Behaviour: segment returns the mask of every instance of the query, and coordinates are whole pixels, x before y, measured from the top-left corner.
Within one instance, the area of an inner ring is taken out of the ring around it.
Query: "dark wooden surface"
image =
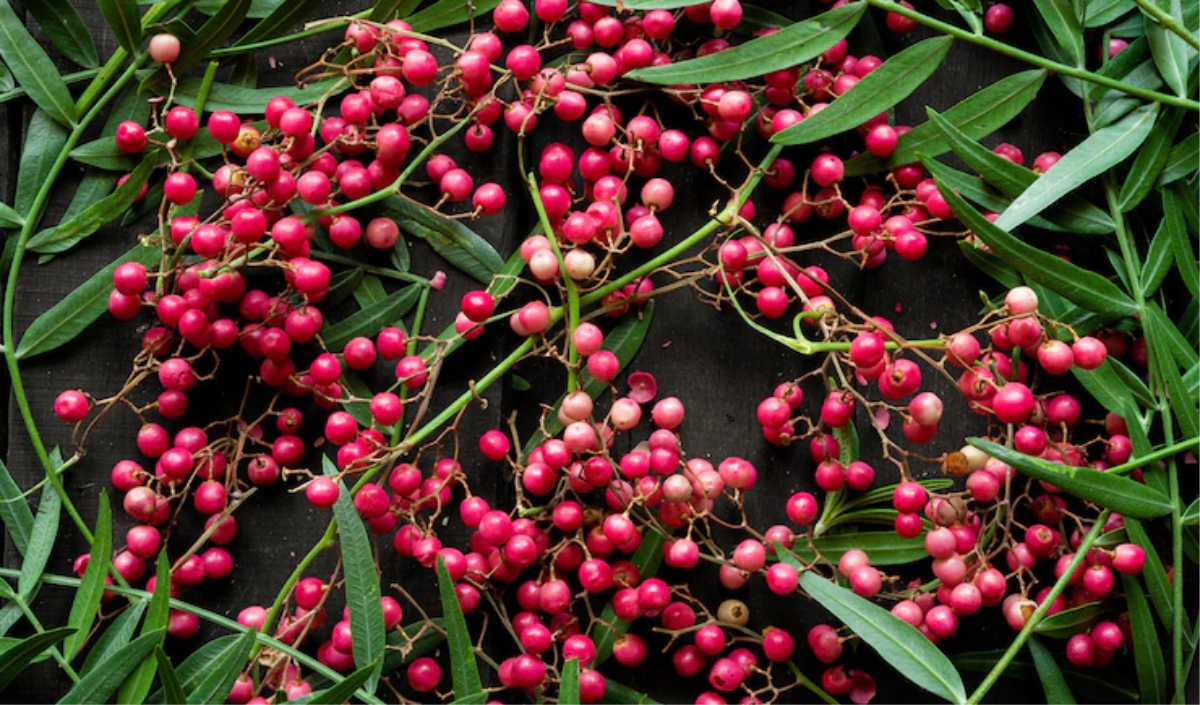
[[[661,394],[679,396],[688,406],[681,437],[687,454],[714,459],[736,454],[752,460],[759,469],[759,488],[747,500],[761,527],[783,520],[783,500],[793,491],[812,488],[812,464],[802,446],[778,450],[763,442],[753,413],[758,401],[778,383],[809,370],[809,362],[749,331],[732,312],[716,312],[682,291],[661,297],[651,332],[630,369],[654,373]],[[976,291],[995,287],[962,261],[953,242],[935,240],[926,259],[914,264],[894,260],[867,274],[824,258],[839,289],[869,311],[890,317],[905,335],[923,337],[969,325],[979,308]],[[283,579],[324,529],[327,514],[310,509],[303,497],[274,488],[259,492],[238,514],[240,535],[232,549],[238,568],[228,581],[185,591],[184,598],[231,616],[248,604],[269,604]],[[25,363],[22,371],[41,431],[49,444],[70,444],[69,432],[51,413],[52,400],[62,389],[81,387],[100,397],[114,392],[126,375],[148,318],[126,323],[104,320],[71,346]],[[130,245],[140,230],[110,225],[73,252],[46,265],[25,264],[18,295],[17,331]],[[942,109],[987,84],[1023,67],[959,44],[931,82],[897,109],[898,123],[923,122],[925,104]],[[1028,112],[983,141],[990,146],[1004,140],[1019,145],[1028,157],[1075,142],[1077,103],[1052,80]],[[96,493],[109,484],[108,471],[116,460],[134,455],[135,417],[118,411],[95,431],[83,460],[63,479],[89,524],[94,518]],[[560,371],[531,360],[518,370],[535,385],[535,392],[514,392],[507,386],[488,392],[489,409],[472,411],[461,431],[468,448],[484,429],[500,423],[512,409],[555,397],[565,379]],[[414,240],[413,271],[426,275],[443,268],[450,275],[445,290],[434,294],[425,332],[439,331],[452,320],[460,294],[474,285]],[[755,625],[781,624],[800,634],[821,619],[820,611],[799,597],[783,600],[743,589],[737,594],[750,603]],[[678,238],[701,221],[708,204],[719,196],[692,167],[671,169],[684,196],[671,211],[667,238]],[[30,112],[26,102],[0,104],[0,197],[11,203],[19,151]],[[479,376],[512,345],[511,337],[497,335],[471,345],[443,376],[441,399],[463,391],[465,381]],[[283,85],[327,43],[322,38],[257,56],[262,84]],[[663,700],[690,699],[703,688],[698,678],[684,684],[654,667],[632,671],[613,665],[610,674]],[[21,421],[10,400],[6,460],[21,486],[29,487],[42,476]],[[472,224],[506,257],[532,222],[529,206],[515,206],[501,216]],[[507,183],[511,197],[520,192],[513,144],[506,134],[498,151],[483,158],[463,156],[481,178]],[[954,651],[1007,646],[1012,632],[990,620],[969,620],[947,647]],[[868,649],[860,649],[849,663],[868,669],[879,680],[879,702],[927,699],[881,666]],[[44,664],[33,679],[19,681],[0,698],[7,702],[47,700],[64,690],[55,668]],[[401,558],[384,558],[387,582],[400,581],[427,604],[435,603],[432,575]],[[977,425],[977,417],[953,402],[929,456],[955,448]],[[68,574],[75,556],[87,547],[66,521],[49,572]],[[467,469],[485,495],[507,497],[506,482],[495,466],[471,460]],[[52,224],[65,209],[82,170],[72,164],[58,185],[44,223]],[[1041,699],[1038,683],[1005,681],[989,699],[997,702]],[[95,5],[76,3],[92,28],[102,58],[115,46]],[[46,586],[35,608],[43,615],[65,615],[71,593]],[[700,570],[691,578],[700,591],[716,594],[716,571]],[[328,2],[319,7],[322,16],[361,9],[363,2]],[[756,197],[764,224],[778,208],[778,197]],[[892,53],[923,36],[919,33],[907,38],[884,38]],[[818,665],[804,652],[799,661],[809,674],[819,674]],[[894,470],[878,464],[880,483],[895,482]],[[117,510],[117,543],[131,523]],[[5,565],[17,565],[18,555],[5,541]],[[220,634],[205,624],[196,643]],[[802,4],[788,10],[796,17],[815,9]],[[332,554],[311,573],[329,573]],[[562,134],[538,132],[534,141],[545,142]],[[796,150],[796,163],[806,164],[812,153]],[[937,382],[933,388],[952,400],[948,386]],[[216,395],[207,402],[227,405],[231,399]],[[805,691],[792,691],[796,700],[810,699]],[[308,462],[317,469],[318,456],[311,452]],[[195,536],[185,526],[179,535]]]

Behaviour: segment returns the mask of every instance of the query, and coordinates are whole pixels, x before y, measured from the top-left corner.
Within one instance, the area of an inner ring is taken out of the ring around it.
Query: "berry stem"
[[[566,266],[558,241],[540,195],[536,179],[531,171],[526,177],[528,186],[543,229],[554,253],[567,294],[568,302],[566,341],[568,348],[567,393],[577,390],[578,362],[579,355],[574,342],[574,333],[580,321],[580,299],[577,284],[567,273]]]
[[[949,36],[995,51],[1011,58],[1061,74],[1108,87],[1148,100],[1200,112],[1200,102],[1136,87],[1084,69],[1057,62],[992,39],[935,19],[888,0],[865,0],[869,5],[913,20]]]
[[[1076,551],[1074,556],[1043,601],[1028,619],[1020,632],[987,676],[966,701],[968,705],[976,705],[981,702],[991,688],[1002,675],[1054,603],[1063,592],[1072,576],[1085,559],[1094,543],[1101,533],[1111,511],[1105,508],[1098,517]]]

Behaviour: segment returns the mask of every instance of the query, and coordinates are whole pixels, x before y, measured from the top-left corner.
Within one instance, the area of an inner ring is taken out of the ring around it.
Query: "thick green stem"
[[[268,632],[273,628],[275,620],[288,596],[296,583],[316,558],[324,551],[334,545],[334,538],[336,534],[336,521],[330,520],[325,532],[321,538],[298,563],[281,588],[267,613],[263,626],[261,631]],[[257,652],[262,644],[256,644],[251,660]]]
[[[1140,9],[1151,17],[1164,28],[1180,37],[1195,49],[1200,50],[1200,43],[1195,34],[1187,30],[1187,28],[1181,25],[1169,14],[1158,7],[1156,3],[1150,0],[1134,0]]]
[[[1021,50],[1009,45],[938,20],[888,0],[864,0],[871,6],[906,17],[949,36],[995,51],[1011,58],[1061,74],[1108,87],[1148,100],[1200,112],[1200,102],[1166,94],[1130,85],[1100,74],[1054,61],[1033,53]]]
[[[806,677],[793,660],[788,660],[787,664],[798,682],[824,702],[830,705],[838,705],[839,701],[834,698],[827,692],[813,681]]]
[[[83,116],[70,134],[35,198],[17,239],[5,286],[3,309],[3,352],[9,373],[12,392],[35,452],[57,494],[62,499],[64,507],[81,534],[91,544],[92,534],[70,499],[42,440],[27,397],[16,354],[17,346],[14,331],[14,307],[19,274],[28,241],[35,230],[48,201],[55,181],[69,160],[69,154],[79,141],[88,127],[110,100],[114,98],[133,77],[141,62],[141,58],[128,65],[119,78]]]
[[[1145,455],[1106,470],[1106,474],[1123,474],[1139,468],[1144,467],[1159,460],[1166,459],[1188,450],[1200,448],[1200,438],[1192,438],[1185,441],[1175,442]]]
[[[44,627],[20,594],[14,593],[11,598],[25,617],[39,634],[45,631]],[[73,682],[78,683],[79,677],[57,646],[50,648],[51,656],[63,669]]]
[[[1111,511],[1105,509],[1098,517],[1076,551],[1073,558],[1044,600],[1027,620],[1023,628],[997,663],[967,701],[967,705],[976,705],[981,702],[995,682],[999,679],[1033,632],[1034,628],[1040,623],[1056,600],[1064,591],[1071,577],[1083,562],[1095,541],[1101,533]]]

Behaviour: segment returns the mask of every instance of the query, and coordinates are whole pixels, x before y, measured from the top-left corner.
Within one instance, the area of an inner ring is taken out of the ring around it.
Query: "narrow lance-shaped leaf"
[[[1029,169],[1005,159],[972,139],[949,123],[943,116],[928,108],[929,123],[945,136],[955,154],[979,173],[983,179],[1011,198],[1017,198],[1039,180],[1039,176]],[[1109,233],[1115,230],[1115,224],[1110,215],[1076,194],[1069,194],[1042,216],[1032,216],[1028,222],[1042,228],[1055,229],[1084,234],[1096,234]],[[1007,209],[1011,201],[1003,201],[1003,206],[996,211]]]
[[[1169,235],[1166,232],[1166,223],[1162,222],[1152,239],[1145,257],[1140,277],[1142,288],[1143,297],[1150,297],[1156,292],[1173,265],[1174,259]]]
[[[995,222],[997,228],[1010,231],[1061,198],[1122,161],[1140,147],[1152,130],[1159,105],[1155,103],[1138,109],[1119,122],[1097,131],[1067,153],[1039,179],[1035,187],[1029,188],[1010,205]]]
[[[702,84],[747,79],[804,63],[818,56],[849,34],[866,10],[865,4],[848,4],[828,11],[811,19],[789,25],[777,32],[760,37],[718,53],[661,66],[638,69],[627,74],[626,78],[659,85]]]
[[[155,590],[150,600],[145,621],[141,631],[142,635],[157,633],[165,635],[165,630],[169,622],[170,582],[170,561],[164,547],[157,557]],[[151,688],[158,665],[155,659],[144,657],[135,670],[131,672],[121,685],[117,699],[119,703],[140,703],[144,701]]]
[[[0,57],[29,97],[47,114],[62,125],[74,126],[77,119],[77,110],[66,85],[51,59],[30,34],[7,0],[0,0]]]
[[[354,337],[376,335],[382,328],[396,324],[418,301],[422,287],[420,284],[413,284],[403,288],[347,317],[324,331],[320,336],[329,350],[340,350]]]
[[[32,510],[20,489],[12,477],[4,463],[0,460],[0,518],[20,555],[24,556],[27,551],[27,547],[32,535],[35,521]]]
[[[1127,401],[1131,403],[1135,400],[1132,392],[1125,384],[1114,369],[1112,358],[1108,358],[1100,367],[1092,370],[1083,370],[1077,367],[1072,369],[1072,373],[1080,383],[1105,409],[1123,409]]]
[[[141,43],[141,19],[136,0],[97,0],[100,10],[118,42],[131,56],[136,55]]]
[[[291,0],[280,4],[269,15],[258,22],[235,42],[234,47],[243,46],[264,40],[280,36],[292,27],[302,22],[321,4],[321,0]]]
[[[1163,201],[1163,222],[1165,233],[1169,236],[1177,268],[1185,285],[1194,297],[1200,297],[1200,271],[1198,273],[1196,249],[1188,234],[1181,199],[1173,189],[1164,189],[1162,193]]]
[[[581,702],[579,690],[579,660],[576,658],[571,658],[565,662],[562,669],[560,685],[558,695],[558,702],[566,704]]]
[[[63,650],[64,656],[69,663],[78,654],[91,629],[105,589],[105,580],[109,573],[113,540],[112,531],[112,516],[107,491],[102,491],[99,496],[98,511],[88,565],[74,598],[68,618],[68,626],[76,627],[78,631],[66,640]]]
[[[1149,607],[1147,600],[1137,576],[1121,576],[1129,612],[1131,636],[1142,703],[1166,703],[1168,694],[1167,687],[1168,675],[1164,661],[1163,650]]]
[[[1085,27],[1090,29],[1110,24],[1133,10],[1136,6],[1133,0],[1090,0],[1084,3],[1085,11],[1083,21]]]
[[[233,634],[215,638],[197,648],[182,662],[176,665],[176,674],[184,693],[194,690],[211,671],[215,664],[222,660],[227,653],[237,648],[241,638],[241,634]],[[158,690],[144,700],[148,703],[167,703],[164,691]]]
[[[251,6],[251,0],[229,0],[222,3],[220,10],[209,19],[198,29],[194,38],[183,46],[179,56],[172,66],[177,75],[187,68],[204,59],[212,49],[219,47],[238,27],[246,16]]]
[[[1177,96],[1184,97],[1188,95],[1187,83],[1190,76],[1189,67],[1196,51],[1185,42],[1183,38],[1160,24],[1147,15],[1143,14],[1143,23],[1151,54],[1162,78]],[[1180,0],[1169,0],[1170,15],[1178,21],[1182,19],[1182,6]]]
[[[22,4],[33,16],[46,35],[66,58],[84,68],[95,68],[99,63],[95,46],[87,27],[79,13],[67,0],[27,0]]]
[[[43,489],[28,548],[23,560],[18,580],[18,592],[22,599],[27,600],[32,595],[44,571],[54,547],[59,527],[62,502],[52,485],[47,483]]]
[[[112,621],[90,648],[88,654],[79,670],[82,675],[94,670],[95,666],[129,643],[133,637],[149,603],[148,599],[141,599],[135,601]]]
[[[133,204],[154,168],[153,158],[148,157],[131,173],[128,179],[111,194],[96,202],[68,221],[38,233],[30,239],[27,245],[31,251],[42,253],[59,253],[69,249],[79,242],[97,231],[102,225],[113,220]]]
[[[385,215],[393,218],[399,223],[402,230],[428,242],[435,252],[466,274],[485,284],[490,282],[493,276],[504,267],[504,261],[489,243],[458,220],[451,220],[397,196],[392,196],[383,201],[379,210]]]
[[[468,21],[472,16],[479,18],[499,5],[499,0],[481,0],[471,3],[467,3],[460,0],[442,0],[412,15],[407,19],[414,31],[425,33],[458,25]]]
[[[354,692],[371,677],[376,664],[369,664],[358,669],[341,680],[335,685],[327,689],[312,693],[305,701],[309,705],[340,705],[349,701]]]
[[[1074,65],[1080,67],[1084,66],[1085,60],[1085,54],[1083,30],[1075,11],[1071,0],[1034,0],[1035,6],[1059,45],[1072,60]]]
[[[1078,633],[1086,631],[1102,617],[1118,610],[1119,606],[1115,599],[1088,603],[1061,611],[1048,616],[1038,623],[1034,630],[1036,634],[1055,639],[1068,639]]]
[[[1153,129],[1138,152],[1121,187],[1118,203],[1119,209],[1123,212],[1128,212],[1138,205],[1154,188],[1160,174],[1169,156],[1173,139],[1183,120],[1184,112],[1181,108],[1168,108],[1161,113],[1156,122]]]
[[[1167,497],[1154,489],[1125,477],[1098,471],[1088,468],[1060,465],[1026,455],[996,443],[979,438],[967,438],[969,444],[1006,463],[1023,473],[1047,482],[1082,499],[1134,518],[1151,519],[1170,513],[1172,507]]]
[[[11,228],[16,229],[21,227],[24,223],[24,217],[14,209],[0,201],[0,229],[4,229]]]
[[[917,43],[892,57],[821,111],[771,137],[772,142],[786,145],[807,144],[847,131],[895,105],[908,96],[936,71],[954,41],[949,37],[934,37]]]
[[[800,577],[800,588],[834,615],[903,677],[929,692],[951,702],[961,703],[966,701],[966,694],[959,674],[947,657],[911,625],[896,617],[883,608],[810,571],[804,571]]]
[[[1062,673],[1073,691],[1081,697],[1099,702],[1132,702],[1138,699],[1138,692],[1124,677],[1112,669],[1101,672],[1068,670]],[[1005,650],[954,654],[952,661],[961,672],[990,673]],[[1034,663],[1019,653],[1010,663],[1003,673],[1004,677],[1027,683],[1035,682],[1039,677]]]
[[[82,677],[68,693],[59,700],[60,705],[106,702],[121,683],[143,659],[148,656],[161,641],[164,635],[164,631],[156,631],[139,637],[115,653],[96,667],[93,671]]]
[[[68,129],[57,123],[45,110],[36,110],[33,115],[28,126],[22,151],[13,206],[16,211],[28,217],[37,193],[49,179],[54,163],[65,145],[68,137]],[[3,11],[4,3],[0,0],[0,15]]]
[[[1180,374],[1179,368],[1164,343],[1168,336],[1161,325],[1173,326],[1164,315],[1155,316],[1150,308],[1147,312],[1149,320],[1144,329],[1151,364],[1153,368],[1158,370],[1159,378],[1166,389],[1169,405],[1185,437],[1194,438],[1200,433],[1200,412],[1197,408],[1196,400],[1189,394]]]
[[[174,667],[169,658],[160,646],[156,645],[154,649],[154,656],[167,702],[174,703],[185,703],[187,698],[185,691],[182,688]]]
[[[1158,187],[1164,186],[1197,172],[1197,166],[1200,162],[1200,132],[1194,132],[1172,147],[1157,183]]]
[[[971,139],[981,139],[1009,122],[1023,111],[1038,93],[1048,74],[1043,70],[1030,70],[1008,76],[973,94],[941,113],[942,117]],[[848,177],[871,173],[915,161],[918,151],[930,157],[937,156],[951,149],[950,143],[931,122],[925,122],[900,136],[894,152],[886,158],[875,157],[866,152],[845,162],[844,174]]]
[[[239,636],[233,647],[222,653],[221,657],[212,663],[203,677],[187,695],[186,702],[190,705],[202,705],[219,701],[227,696],[235,680],[244,669],[248,658],[255,642],[255,630],[248,630]]]
[[[796,543],[790,552],[802,560],[810,562],[820,556],[831,561],[836,561],[845,553],[853,549],[867,550],[871,554],[872,565],[880,566],[903,565],[921,560],[925,557],[920,554],[924,549],[923,539],[917,538],[908,539],[899,537],[894,531],[861,531],[853,533],[824,536],[810,540],[812,545]]]
[[[63,627],[45,631],[28,637],[0,652],[0,692],[9,684],[36,658],[50,649],[75,632],[73,627]]]
[[[456,702],[466,702],[481,701],[486,698],[479,675],[474,646],[451,579],[444,562],[440,556],[437,559],[437,577],[450,658],[452,683]]]
[[[939,163],[924,158],[922,162],[934,177],[940,192],[956,217],[1005,262],[1019,271],[1026,277],[1041,284],[1087,310],[1115,315],[1131,315],[1138,309],[1133,301],[1116,286],[1103,277],[1029,245],[997,227],[972,208],[957,194],[938,178]]]
[[[346,584],[347,605],[349,609],[351,630],[354,635],[353,652],[355,663],[376,665],[365,687],[368,693],[374,693],[382,667],[382,660],[386,647],[386,632],[381,603],[381,592],[369,535],[345,485],[339,482],[340,492],[334,507]],[[322,457],[323,469],[326,475],[336,475],[337,469],[327,457]]]
[[[1150,600],[1163,624],[1170,625],[1174,623],[1174,607],[1171,584],[1159,555],[1140,521],[1129,518],[1125,523],[1129,540],[1143,549],[1146,558],[1142,574],[1145,580]],[[1189,632],[1187,615],[1183,616],[1184,630]]]
[[[1076,701],[1057,663],[1052,655],[1036,636],[1030,636],[1027,644],[1048,702],[1066,705],[1074,705]]]
[[[694,0],[595,0],[594,4],[611,7],[623,7],[629,10],[636,10],[641,11],[657,9],[677,9],[687,7],[695,4]]]

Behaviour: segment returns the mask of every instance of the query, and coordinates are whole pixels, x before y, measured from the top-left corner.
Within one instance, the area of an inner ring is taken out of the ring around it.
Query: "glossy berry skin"
[[[67,423],[77,423],[86,417],[90,407],[87,397],[81,392],[77,390],[68,390],[59,394],[54,403],[54,410],[59,419]]]

